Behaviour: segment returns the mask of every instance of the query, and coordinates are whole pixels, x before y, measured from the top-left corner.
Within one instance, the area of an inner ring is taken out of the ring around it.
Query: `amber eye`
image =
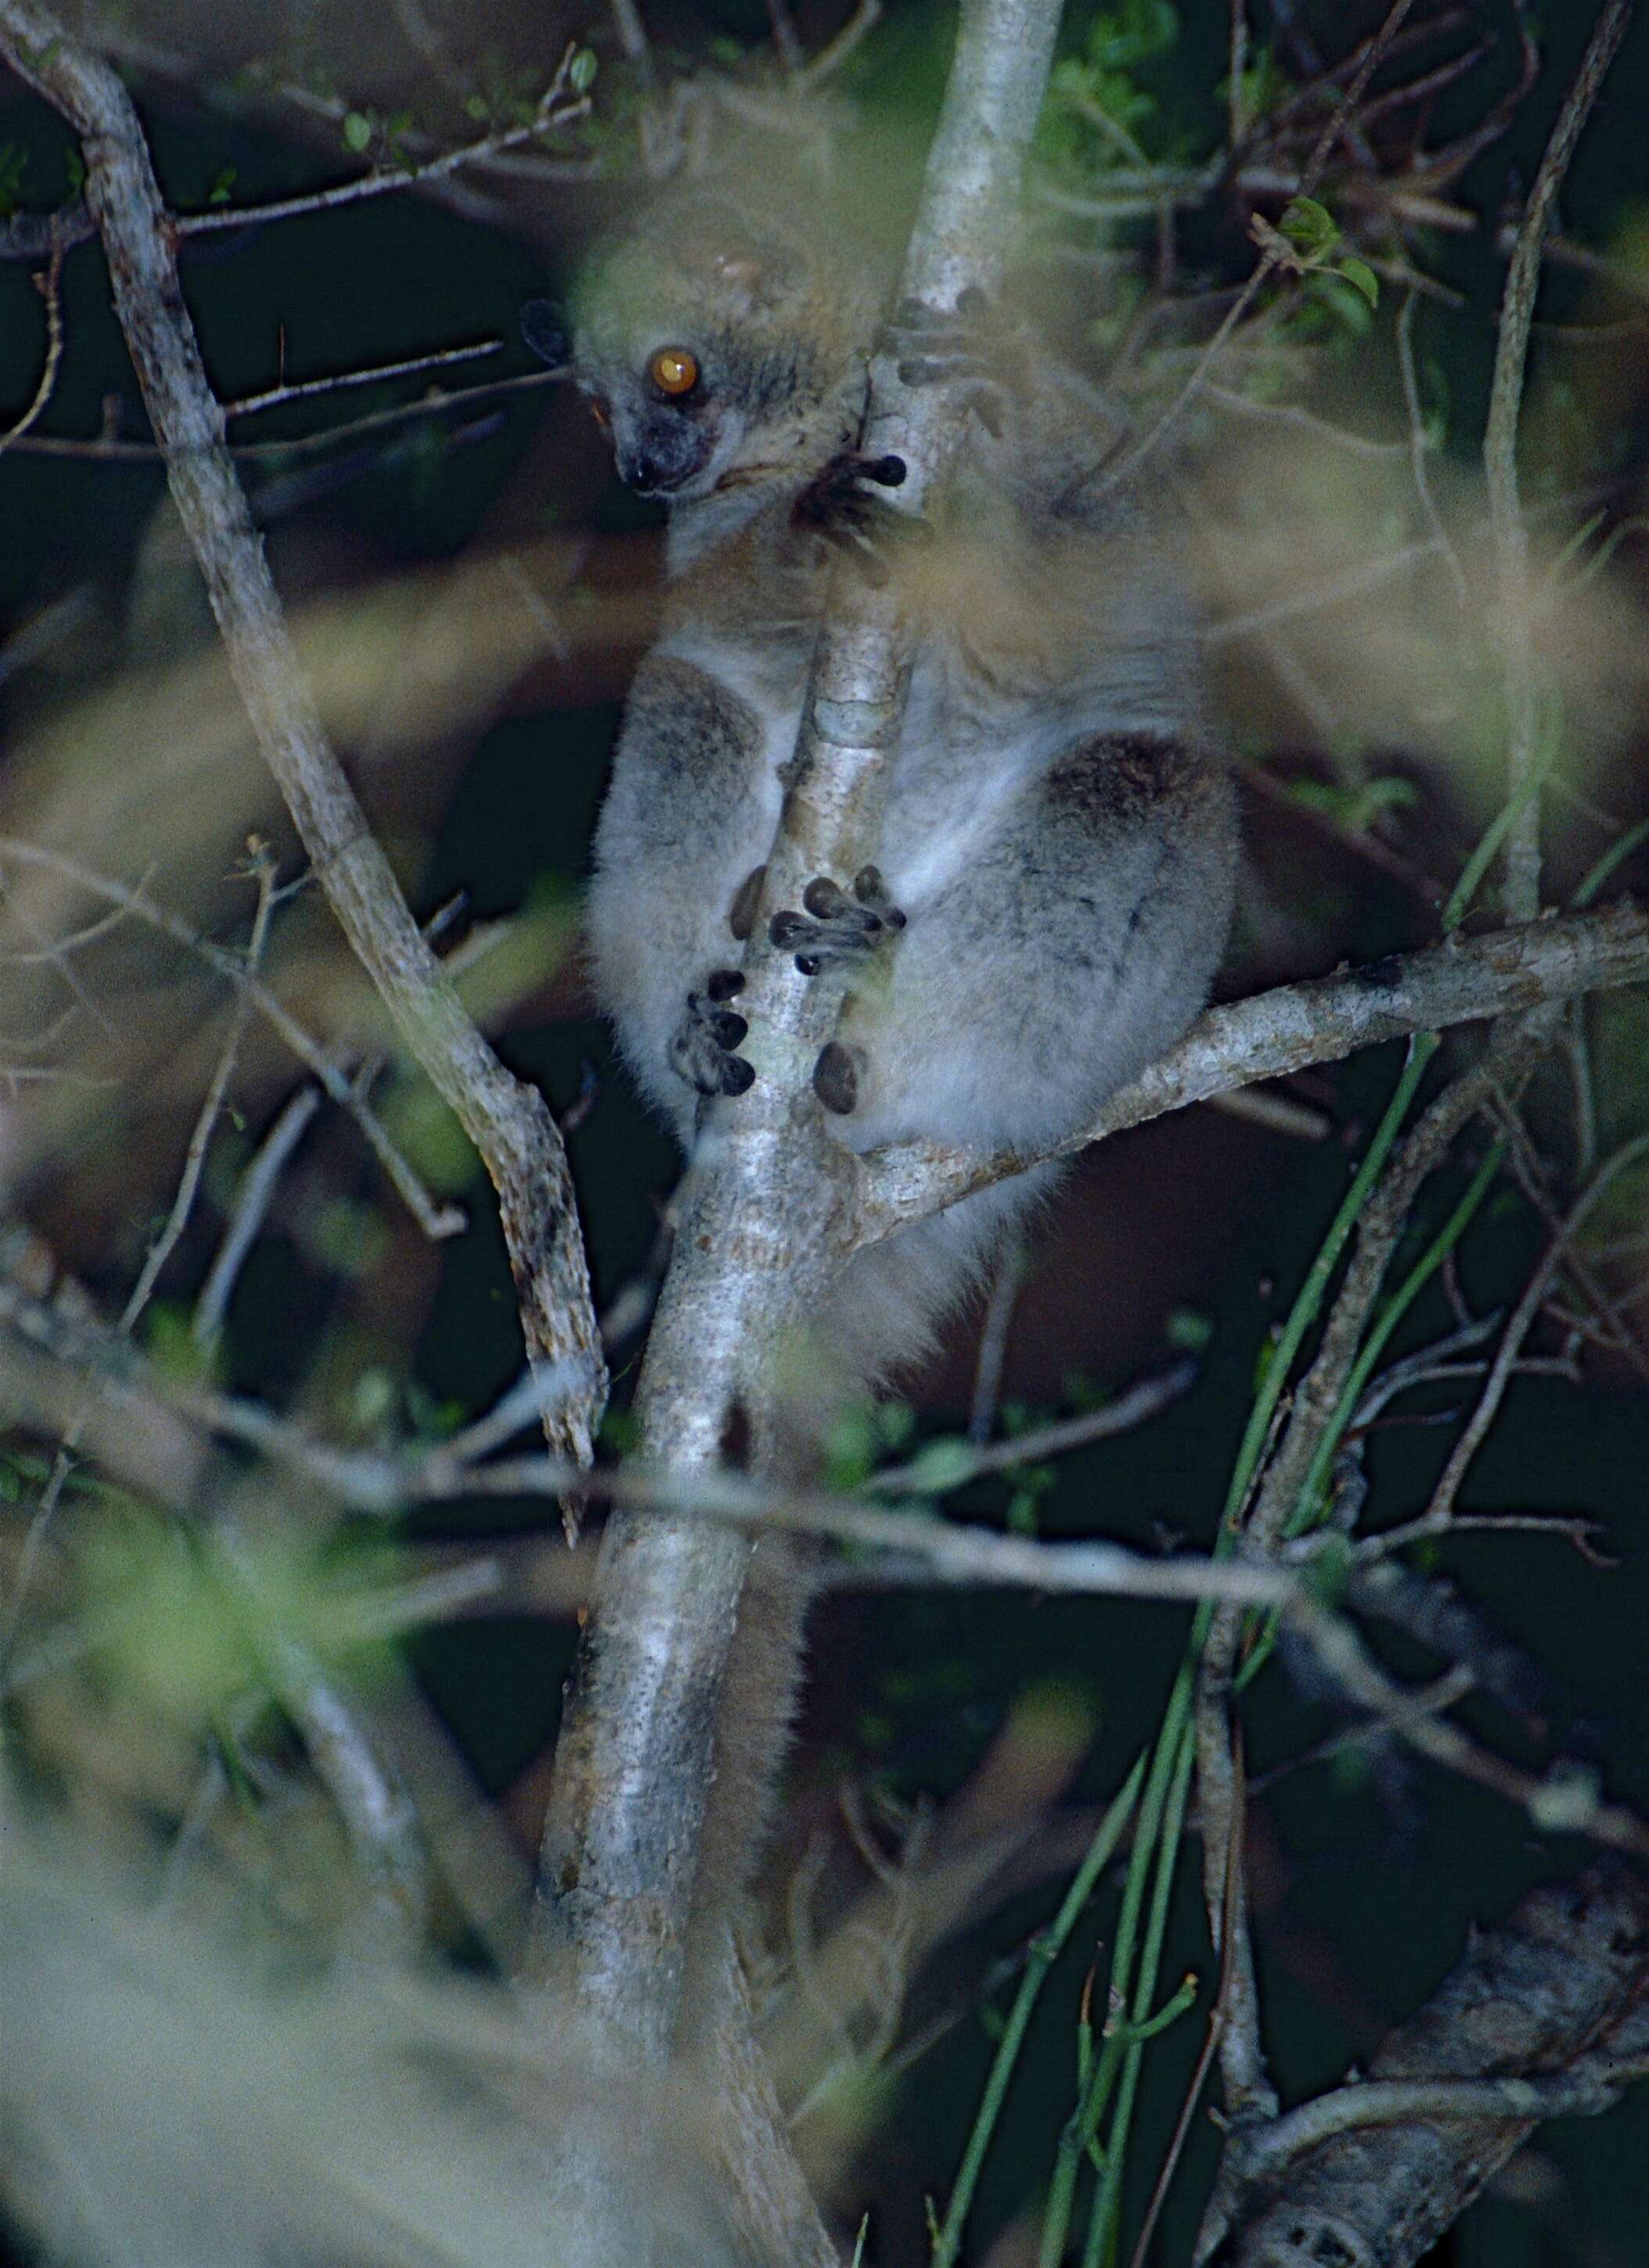
[[[692,392],[698,383],[700,374],[698,363],[693,354],[684,348],[666,347],[654,353],[648,364],[650,379],[660,394],[671,398],[681,398]]]
[[[605,405],[600,400],[593,400],[590,404],[592,415],[599,429],[604,432],[610,430],[610,416]]]

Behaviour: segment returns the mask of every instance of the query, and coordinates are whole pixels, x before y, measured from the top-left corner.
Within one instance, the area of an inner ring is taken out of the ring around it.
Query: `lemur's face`
[[[578,383],[612,439],[620,477],[642,494],[678,501],[786,474],[806,477],[815,460],[842,445],[843,383],[851,358],[830,346],[844,325],[814,261],[793,245],[755,235],[729,210],[707,202],[636,236],[593,264],[574,301],[573,367]]]

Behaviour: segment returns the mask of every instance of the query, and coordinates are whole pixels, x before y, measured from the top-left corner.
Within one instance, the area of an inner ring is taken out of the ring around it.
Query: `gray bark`
[[[816,657],[791,789],[769,865],[766,903],[754,930],[740,1012],[791,1048],[791,1072],[710,1113],[703,1164],[685,1191],[674,1263],[661,1299],[637,1395],[643,1456],[677,1476],[713,1469],[741,1443],[766,1441],[764,1360],[817,1299],[854,1240],[853,1161],[823,1131],[806,1081],[834,1020],[835,1001],[801,979],[766,940],[765,910],[797,902],[813,874],[851,875],[872,853],[885,768],[902,714],[910,660],[906,632],[887,597],[844,590]],[[604,1540],[600,1592],[568,1702],[541,1869],[540,1952],[607,2022],[653,2054],[667,2050],[680,1999],[697,1837],[703,1819],[713,1727],[750,1548],[746,1539],[708,1523],[617,1514]],[[1058,19],[1057,0],[964,0],[954,63],[903,276],[903,295],[949,310],[968,285],[995,286],[1028,144],[1043,93]],[[879,357],[865,446],[873,454],[896,449],[911,470],[895,501],[915,511],[945,479],[960,436],[957,413],[940,388],[907,394]]]

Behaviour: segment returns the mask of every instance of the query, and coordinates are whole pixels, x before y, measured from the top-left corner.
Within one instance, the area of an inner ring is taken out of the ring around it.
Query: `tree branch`
[[[1574,150],[1631,18],[1633,0],[1608,0],[1596,21],[1579,71],[1570,86],[1540,165],[1508,269],[1499,319],[1483,462],[1499,575],[1499,605],[1496,630],[1507,711],[1509,799],[1521,805],[1506,839],[1503,908],[1509,921],[1532,921],[1539,910],[1540,843],[1537,691],[1529,637],[1528,543],[1520,501],[1516,447],[1528,345],[1545,235]]]
[[[1208,2268],[1271,2268],[1309,2258],[1412,2268],[1545,2117],[1605,2109],[1649,2058],[1649,1889],[1641,1878],[1606,1864],[1572,1882],[1536,1889],[1500,1927],[1478,1938],[1428,2005],[1390,2034],[1373,2058],[1367,2085],[1354,2080],[1255,2133],[1244,2169],[1206,2220],[1195,2255]]]
[[[476,1028],[418,927],[329,743],[295,655],[255,528],[225,446],[225,415],[210,387],[183,298],[177,262],[178,225],[162,200],[141,127],[124,85],[111,66],[74,41],[34,0],[0,0],[0,55],[63,115],[83,143],[88,205],[105,247],[117,313],[155,434],[166,452],[169,487],[206,583],[233,674],[259,742],[342,928],[383,998],[401,1035],[481,1154],[497,1191],[529,1353],[545,1362],[576,1357],[587,1367],[588,1388],[550,1421],[554,1440],[586,1461],[607,1381],[564,1150],[544,1097],[512,1076]]]
[[[556,1963],[598,2017],[655,2056],[668,2049],[679,2008],[696,1851],[710,1774],[715,1715],[750,1550],[745,1538],[704,1522],[619,1515],[608,1523],[600,1588],[564,1720],[541,1866],[539,1960]],[[771,1398],[764,1368],[846,1251],[855,1168],[812,1111],[793,1108],[837,1011],[834,996],[799,979],[757,915],[740,1009],[770,1049],[755,1086],[733,1110],[710,1108],[703,1146],[715,1160],[692,1177],[637,1395],[644,1456],[678,1476],[711,1472],[745,1440],[762,1456]],[[1057,0],[963,0],[956,55],[901,288],[904,296],[951,310],[968,285],[993,288],[1057,28]],[[767,906],[793,904],[813,873],[850,874],[872,854],[884,772],[900,726],[909,667],[909,641],[889,594],[840,591],[815,660],[791,790],[768,868]],[[942,387],[906,392],[885,358],[877,358],[864,448],[903,456],[909,475],[894,499],[914,512],[944,480],[960,435],[959,410]]]
[[[1649,979],[1649,912],[1623,899],[1601,914],[1506,930],[1285,986],[1205,1012],[1178,1043],[1109,1100],[1098,1119],[1045,1154],[1067,1155],[1117,1131],[1263,1079],[1281,1077],[1411,1033],[1485,1020],[1610,986]],[[975,1191],[1040,1162],[1036,1155],[961,1152],[920,1141],[871,1152],[863,1160],[858,1242],[875,1242]]]

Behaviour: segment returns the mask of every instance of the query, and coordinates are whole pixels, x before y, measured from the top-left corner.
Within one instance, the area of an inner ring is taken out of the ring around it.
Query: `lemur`
[[[855,878],[818,878],[799,906],[770,913],[771,934],[806,976],[846,963],[850,988],[837,1037],[819,1057],[813,1089],[836,1137],[857,1152],[909,1138],[1036,1152],[1090,1122],[1111,1092],[1175,1038],[1204,1003],[1228,931],[1238,844],[1232,793],[1204,702],[1196,622],[1169,512],[1140,485],[1095,482],[1125,427],[1101,394],[990,306],[926,329],[906,310],[893,330],[907,382],[961,375],[972,409],[960,469],[921,538],[882,541],[875,497],[904,468],[858,453],[881,293],[860,247],[687,189],[592,261],[571,303],[573,374],[609,434],[622,479],[669,508],[662,632],[634,677],[596,836],[588,919],[596,988],[637,1081],[690,1152],[703,1097],[739,1098],[755,1081],[737,960],[753,922],[836,559],[846,552],[875,575],[896,574],[916,629],[915,661],[873,864]],[[868,1383],[919,1359],[1014,1224],[1047,1196],[1059,1169],[1044,1166],[976,1195],[848,1263],[819,1325],[842,1377]],[[705,1828],[711,1889],[736,1899],[759,1834],[796,1679],[787,1560],[747,1598],[718,1749],[715,1809],[743,1815]]]

